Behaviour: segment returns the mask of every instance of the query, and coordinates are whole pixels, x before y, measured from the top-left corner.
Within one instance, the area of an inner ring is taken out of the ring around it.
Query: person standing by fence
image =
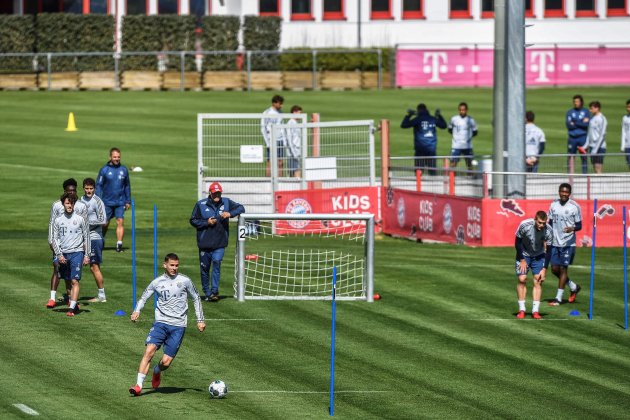
[[[414,165],[424,169],[429,168],[429,175],[436,175],[436,168],[437,132],[436,127],[443,129],[447,128],[447,123],[442,116],[438,108],[435,112],[435,117],[430,115],[426,106],[423,102],[417,106],[416,112],[412,109],[408,109],[406,114],[401,123],[401,128],[413,128],[414,138],[414,156],[422,158],[414,160]]]
[[[526,163],[526,171],[535,173],[537,172],[540,158],[545,148],[545,136],[543,131],[539,127],[534,124],[535,114],[533,111],[527,111],[526,114],[525,139],[526,143],[525,147]]]
[[[630,171],[630,99],[626,101],[626,109],[627,113],[622,119],[621,147],[621,151],[626,154],[626,161],[628,165]]]
[[[589,104],[589,110],[592,114],[589,123],[587,139],[587,145],[594,171],[597,174],[601,174],[603,166],[604,156],[606,152],[606,142],[607,120],[601,112],[601,105],[599,101],[594,101]]]
[[[585,146],[587,138],[587,132],[589,124],[589,113],[587,109],[583,107],[584,101],[582,95],[573,95],[573,107],[567,111],[565,121],[568,132],[568,146],[567,153],[575,155],[578,151],[581,155],[582,165],[582,173],[586,174],[588,170]],[[568,160],[573,159],[573,156],[569,156]]]
[[[478,130],[476,122],[472,117],[467,114],[468,106],[466,102],[461,102],[458,106],[458,114],[452,117],[448,125],[448,132],[452,134],[452,146],[450,164],[451,167],[456,167],[460,156],[464,156],[467,167],[469,171],[473,171],[472,162],[473,156],[472,139],[478,134]]]

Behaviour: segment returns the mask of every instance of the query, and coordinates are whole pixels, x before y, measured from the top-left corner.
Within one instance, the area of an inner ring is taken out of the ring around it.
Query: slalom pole
[[[157,235],[157,206],[158,205],[154,204],[153,225],[153,258],[154,278],[157,278],[158,274],[158,258]],[[157,296],[158,295],[154,294],[154,307],[158,306],[157,305]]]
[[[629,328],[628,315],[628,283],[627,260],[627,213],[626,206],[622,206],[623,212],[623,262],[624,280],[624,310],[625,328],[626,332]]]
[[[136,241],[135,218],[135,200],[132,200],[131,203],[132,243],[132,304],[132,312],[135,308],[136,304],[137,271],[136,273]]]
[[[334,416],[334,384],[335,346],[336,304],[336,290],[337,272],[337,268],[335,265],[333,268],[333,277],[332,300],[332,311],[331,344],[330,386],[329,416]]]
[[[589,310],[588,318],[591,320],[593,319],[593,305],[594,283],[595,257],[596,239],[597,208],[597,199],[594,200],[593,215],[592,240],[591,259],[590,285]]]

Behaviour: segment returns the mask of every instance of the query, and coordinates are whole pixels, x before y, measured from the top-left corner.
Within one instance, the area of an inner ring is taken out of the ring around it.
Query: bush
[[[243,31],[243,42],[245,50],[254,51],[279,51],[281,27],[281,17],[273,17],[245,16]],[[278,55],[272,54],[256,54],[252,54],[251,67],[252,71],[269,70],[279,70],[279,59]]]
[[[378,56],[376,52],[347,52],[343,49],[339,49],[335,52],[317,52],[317,71],[378,71]],[[283,71],[312,71],[312,53],[292,53],[282,54],[280,61],[280,66]],[[388,71],[390,64],[390,58],[392,50],[384,47],[381,51],[381,65],[383,71]]]
[[[240,26],[240,19],[236,16],[204,16],[201,20],[200,43],[200,49],[207,51],[236,51],[239,45],[238,38],[238,34]],[[237,67],[236,63],[238,56],[235,54],[218,54],[205,56],[203,70],[235,70]]]
[[[17,15],[0,15],[0,53],[33,53],[35,45],[35,27],[33,15],[15,16]],[[33,72],[33,61],[32,57],[5,57],[0,60],[0,73],[29,73]]]

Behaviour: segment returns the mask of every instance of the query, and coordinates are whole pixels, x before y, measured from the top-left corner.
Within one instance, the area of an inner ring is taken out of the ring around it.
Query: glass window
[[[345,20],[344,7],[344,0],[324,0],[323,7],[323,20]]]
[[[593,11],[595,8],[595,1],[593,0],[576,0],[576,11]]]
[[[280,12],[279,0],[259,0],[259,15],[272,15],[279,16]]]
[[[10,2],[0,2],[0,14],[13,14],[13,3],[9,1]]]
[[[565,17],[564,10],[564,0],[545,0],[544,7],[545,5],[545,17]]]
[[[83,11],[83,0],[64,0],[63,3],[63,11],[66,13],[76,13],[81,14]]]
[[[107,12],[107,0],[89,0],[90,2],[90,13],[99,14],[106,14]]]
[[[291,3],[291,13],[294,14],[306,14],[310,15],[311,13],[311,1],[309,0],[292,0]]]
[[[60,12],[60,4],[58,0],[41,0],[41,7],[40,12],[47,13],[51,13]]]
[[[407,19],[422,18],[424,17],[423,12],[422,4],[422,0],[403,0],[403,10],[402,15],[403,19]]]
[[[371,0],[371,19],[391,19],[391,0]]]
[[[607,5],[607,16],[627,16],[628,14],[626,10],[627,4],[627,0],[608,0]]]
[[[178,6],[178,0],[158,0],[158,14],[177,14],[179,13]]]
[[[470,9],[470,4],[469,0],[450,0],[450,18],[471,18]]]
[[[147,13],[146,6],[146,0],[127,0],[127,3],[126,14],[130,15],[135,14],[145,14]]]
[[[24,0],[24,13],[27,14],[35,14],[39,12],[38,7],[38,0]]]
[[[484,18],[490,18],[494,17],[494,0],[482,0],[481,6],[482,8],[481,12],[481,16]]]
[[[206,0],[190,0],[190,14],[198,16],[204,16],[206,13]]]

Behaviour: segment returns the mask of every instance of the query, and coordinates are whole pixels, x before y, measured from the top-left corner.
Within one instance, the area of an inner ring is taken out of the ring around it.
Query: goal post
[[[374,218],[372,214],[294,214],[282,213],[252,214],[244,213],[239,216],[238,223],[234,290],[237,301],[254,300],[331,300],[333,291],[333,268],[337,271],[336,300],[363,300],[373,303]]]

